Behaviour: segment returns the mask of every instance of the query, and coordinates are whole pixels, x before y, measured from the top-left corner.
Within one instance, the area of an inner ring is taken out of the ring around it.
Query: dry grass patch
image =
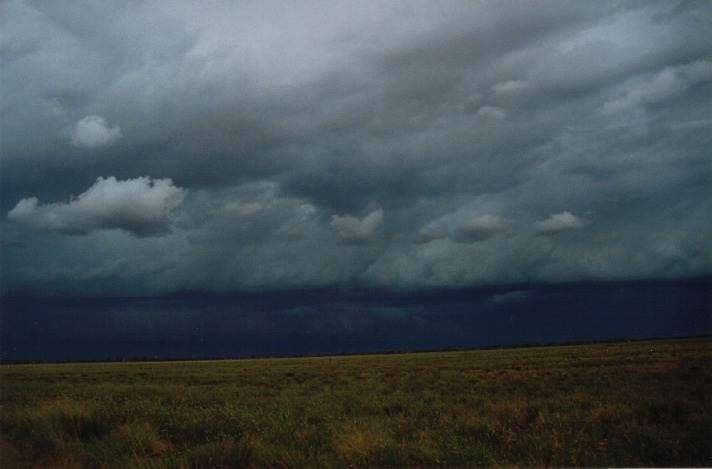
[[[709,338],[479,351],[308,358],[180,362],[1,365],[0,467],[186,468],[191,467],[362,467],[589,466],[712,466],[712,343]]]

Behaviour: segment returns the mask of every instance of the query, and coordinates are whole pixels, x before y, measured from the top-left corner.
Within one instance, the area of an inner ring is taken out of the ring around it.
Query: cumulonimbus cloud
[[[76,123],[70,130],[70,138],[73,145],[80,148],[94,148],[112,145],[117,140],[122,137],[122,132],[118,126],[109,127],[107,121],[102,117],[95,115],[91,115],[83,118]]]
[[[349,215],[335,215],[331,217],[330,225],[341,237],[344,240],[351,243],[363,243],[369,241],[376,229],[383,222],[383,209],[377,209],[361,220]]]
[[[553,214],[548,218],[535,224],[535,229],[541,233],[553,233],[567,230],[580,228],[583,224],[582,220],[578,217],[567,211],[564,212]]]
[[[7,214],[10,219],[36,228],[81,235],[102,229],[121,229],[139,236],[149,236],[167,232],[174,219],[174,211],[183,201],[187,190],[175,186],[171,179],[152,179],[148,177],[142,177],[126,180],[117,180],[114,176],[106,178],[98,178],[94,184],[83,193],[65,203],[53,203],[41,205],[36,197],[23,199]]]

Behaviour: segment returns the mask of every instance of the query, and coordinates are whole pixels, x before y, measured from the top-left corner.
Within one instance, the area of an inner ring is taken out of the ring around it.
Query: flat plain
[[[561,467],[712,466],[712,338],[698,338],[483,350],[367,355],[191,361],[1,364],[0,467],[116,468],[275,467],[395,467],[556,466]]]

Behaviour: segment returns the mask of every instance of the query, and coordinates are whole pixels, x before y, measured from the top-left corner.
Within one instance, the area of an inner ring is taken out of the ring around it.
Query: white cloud
[[[367,242],[372,236],[375,230],[383,222],[383,212],[381,208],[372,212],[362,220],[349,215],[334,215],[331,219],[330,225],[345,241],[353,243],[360,243]]]
[[[122,181],[117,180],[113,176],[108,178],[98,178],[94,185],[78,196],[65,203],[56,203],[40,205],[37,198],[22,199],[7,215],[11,219],[37,228],[75,234],[87,234],[98,229],[121,229],[139,236],[145,236],[165,232],[173,222],[173,212],[184,200],[187,190],[174,186],[171,179],[154,179],[143,177]]]
[[[543,233],[552,233],[572,229],[579,228],[584,225],[581,219],[567,211],[556,214],[553,214],[545,220],[536,223],[535,226],[536,230]]]
[[[699,61],[676,67],[667,67],[653,76],[650,80],[641,84],[637,83],[624,97],[613,101],[606,102],[603,107],[603,112],[607,114],[622,112],[642,105],[660,102],[677,95],[681,94],[689,88],[701,82],[712,80],[712,61]]]
[[[505,228],[508,224],[507,220],[498,216],[484,215],[473,219],[457,228],[452,237],[455,242],[468,243],[483,241],[488,239],[498,232]]]
[[[90,115],[85,117],[78,121],[74,127],[70,131],[70,138],[73,145],[80,148],[94,148],[111,145],[122,136],[121,130],[117,125],[110,128],[106,120],[102,117],[94,115]]]

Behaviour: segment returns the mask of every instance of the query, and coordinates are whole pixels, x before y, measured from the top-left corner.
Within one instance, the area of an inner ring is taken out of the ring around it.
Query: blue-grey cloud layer
[[[712,158],[712,8],[708,2],[345,2],[255,3],[131,2],[125,3],[8,1],[2,4],[1,158],[2,278],[4,288],[117,292],[154,292],[294,287],[351,284],[397,287],[461,286],[485,283],[691,276],[712,273]]]
[[[516,285],[404,292],[380,292],[336,288],[260,293],[188,294],[134,298],[109,298],[66,296],[29,296],[13,294],[0,298],[0,304],[6,314],[0,318],[3,334],[1,360],[91,359],[146,357],[154,358],[277,355],[446,348],[491,345],[702,335],[712,333],[712,318],[709,314],[711,278],[692,280],[569,284],[565,285]]]

